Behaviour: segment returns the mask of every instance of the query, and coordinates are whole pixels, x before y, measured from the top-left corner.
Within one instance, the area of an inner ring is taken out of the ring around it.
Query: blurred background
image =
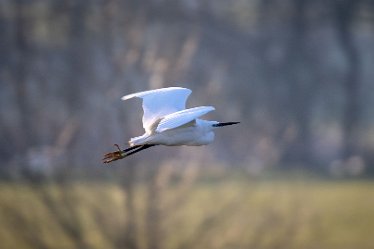
[[[374,0],[77,0],[0,0],[0,234],[1,248],[133,248],[137,249],[238,248],[373,248],[374,212],[374,123]],[[102,155],[115,149],[115,142],[126,148],[129,138],[142,134],[140,100],[120,101],[121,96],[134,92],[170,86],[179,86],[193,89],[187,106],[212,105],[217,109],[205,118],[222,121],[241,121],[240,125],[218,130],[214,144],[201,147],[156,147],[108,165],[101,164]]]

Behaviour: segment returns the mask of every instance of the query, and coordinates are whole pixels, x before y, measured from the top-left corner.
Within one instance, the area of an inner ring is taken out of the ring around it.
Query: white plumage
[[[179,87],[170,87],[168,88],[163,88],[159,89],[140,92],[126,95],[121,98],[123,100],[127,100],[136,97],[142,99],[142,105],[144,114],[142,120],[144,129],[148,132],[150,132],[154,124],[157,120],[166,116],[166,115],[174,113],[185,109],[186,103],[188,97],[192,91],[188,89]]]
[[[120,159],[155,145],[165,145],[169,146],[184,145],[196,146],[210,144],[214,139],[213,128],[240,123],[238,122],[232,122],[222,123],[215,121],[209,121],[198,118],[216,109],[211,106],[202,106],[186,109],[186,102],[188,97],[191,93],[191,90],[179,87],[164,88],[130,94],[122,97],[122,100],[127,100],[136,97],[142,99],[143,115],[142,121],[145,132],[142,136],[131,138],[129,142],[130,148],[121,151],[118,146],[118,151],[106,154],[104,158],[105,163]]]

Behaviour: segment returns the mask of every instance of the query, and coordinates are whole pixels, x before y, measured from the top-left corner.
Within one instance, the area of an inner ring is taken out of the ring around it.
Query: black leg
[[[121,150],[118,144],[115,144],[115,145],[118,149],[118,151],[127,152],[131,151],[140,147],[144,145],[138,145],[132,146],[123,150]]]
[[[127,153],[123,156],[126,157],[130,155],[134,154],[141,151],[154,146],[158,144],[144,144],[146,145],[141,145],[136,149],[133,150],[128,153]]]

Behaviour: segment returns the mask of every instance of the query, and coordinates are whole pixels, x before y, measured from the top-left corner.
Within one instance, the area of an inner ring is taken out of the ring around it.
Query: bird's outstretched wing
[[[163,118],[158,125],[156,129],[156,132],[161,132],[175,128],[184,125],[209,112],[215,110],[215,108],[211,106],[201,106],[199,107],[191,108],[179,111],[168,115]]]
[[[178,87],[171,87],[167,88],[163,88],[159,89],[140,92],[127,95],[122,97],[122,100],[130,99],[135,97],[142,98],[143,102],[142,105],[144,114],[142,120],[144,129],[149,133],[150,133],[155,122],[157,122],[162,118],[169,114],[177,112],[185,109],[187,98],[191,94],[191,90],[189,89]]]

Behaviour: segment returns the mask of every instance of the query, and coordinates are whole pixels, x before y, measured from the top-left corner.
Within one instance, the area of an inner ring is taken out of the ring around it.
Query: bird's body
[[[131,138],[129,142],[130,148],[123,150],[118,149],[118,151],[106,154],[103,162],[108,163],[125,157],[155,145],[177,146],[182,145],[195,146],[206,145],[210,143],[214,140],[214,134],[213,130],[218,127],[235,124],[239,122],[232,122],[222,123],[215,121],[209,121],[198,118],[216,109],[211,106],[203,106],[185,109],[186,101],[191,92],[189,89],[177,87],[169,87],[126,95],[121,100],[125,100],[137,97],[143,99],[143,126],[145,133],[141,136]]]
[[[141,136],[133,138],[129,141],[130,146],[140,145],[145,144],[160,144],[168,146],[177,146],[182,145],[195,146],[206,145],[210,143],[214,140],[214,135],[213,128],[211,123],[216,121],[208,121],[200,119],[195,120],[179,127],[175,128],[159,133],[158,132],[146,133]]]

